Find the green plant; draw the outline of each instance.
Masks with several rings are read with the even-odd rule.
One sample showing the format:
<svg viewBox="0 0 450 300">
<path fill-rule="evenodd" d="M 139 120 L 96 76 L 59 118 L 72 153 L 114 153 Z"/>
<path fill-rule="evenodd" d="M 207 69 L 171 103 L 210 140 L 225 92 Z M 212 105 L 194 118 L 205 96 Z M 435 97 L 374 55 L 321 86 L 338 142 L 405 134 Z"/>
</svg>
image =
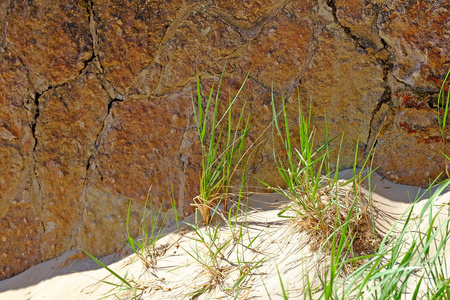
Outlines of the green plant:
<svg viewBox="0 0 450 300">
<path fill-rule="evenodd" d="M 324 248 L 328 254 L 334 249 L 334 243 L 340 242 L 344 229 L 348 229 L 348 234 L 354 241 L 346 244 L 347 250 L 351 255 L 376 250 L 376 244 L 379 237 L 373 225 L 373 208 L 369 200 L 365 198 L 359 190 L 359 185 L 368 175 L 363 178 L 361 174 L 356 174 L 357 152 L 355 156 L 353 178 L 341 184 L 337 179 L 337 173 L 339 169 L 339 154 L 337 159 L 335 176 L 331 178 L 329 173 L 323 174 L 324 170 L 330 170 L 329 163 L 330 144 L 332 140 L 328 139 L 328 130 L 325 123 L 326 140 L 321 146 L 317 147 L 314 142 L 315 133 L 311 125 L 311 109 L 307 117 L 304 116 L 301 104 L 298 105 L 298 130 L 299 140 L 297 148 L 292 143 L 292 134 L 288 120 L 285 102 L 283 97 L 281 103 L 281 113 L 276 112 L 274 99 L 272 99 L 273 123 L 287 157 L 285 163 L 274 154 L 277 165 L 277 169 L 288 189 L 271 188 L 291 200 L 292 204 L 280 211 L 279 216 L 292 219 L 301 231 L 307 233 L 309 246 L 314 252 Z M 283 123 L 277 120 L 279 114 L 282 114 Z M 368 157 L 363 166 L 368 163 Z M 353 187 L 348 187 L 351 183 Z M 337 232 L 336 228 L 341 228 Z"/>
<path fill-rule="evenodd" d="M 140 237 L 136 239 L 132 237 L 129 230 L 129 226 L 131 206 L 131 200 L 129 203 L 126 222 L 127 236 L 127 240 L 129 245 L 133 251 L 141 260 L 147 268 L 155 266 L 157 262 L 156 257 L 163 255 L 166 249 L 162 246 L 158 248 L 157 243 L 163 233 L 162 227 L 165 223 L 167 212 L 161 220 L 161 214 L 163 205 L 162 203 L 155 217 L 154 213 L 152 200 L 150 198 L 149 205 L 149 213 L 144 210 L 139 227 Z"/>
<path fill-rule="evenodd" d="M 445 169 L 447 177 L 450 177 L 448 166 L 450 158 L 447 156 L 446 145 L 446 140 L 447 140 L 445 128 L 446 128 L 446 123 L 449 110 L 450 92 L 446 84 L 449 78 L 450 74 L 450 70 L 449 70 L 443 81 L 438 97 L 437 112 L 438 120 L 441 136 L 443 143 L 443 153 L 445 157 Z M 447 91 L 447 96 L 446 94 Z"/>
<path fill-rule="evenodd" d="M 101 282 L 111 285 L 118 289 L 128 291 L 133 291 L 135 295 L 137 293 L 136 289 L 132 284 L 131 282 L 126 279 L 127 275 L 123 276 L 123 277 L 119 275 L 95 257 L 83 249 L 82 251 L 98 264 L 103 268 L 107 270 L 110 274 L 117 278 L 120 282 L 120 284 L 115 283 L 104 280 L 101 280 Z"/>
<path fill-rule="evenodd" d="M 410 292 L 415 295 L 415 299 L 446 299 L 448 278 L 446 263 L 446 247 L 450 237 L 450 216 L 448 212 L 444 220 L 437 220 L 444 207 L 436 207 L 436 201 L 444 189 L 450 185 L 450 181 L 448 179 L 438 188 L 424 204 L 418 216 L 413 215 L 415 206 L 418 202 L 429 190 L 417 197 L 414 203 L 389 230 L 380 244 L 378 251 L 365 257 L 366 262 L 346 278 L 346 284 L 340 287 L 343 299 L 351 295 L 359 299 L 400 299 L 405 293 Z M 418 278 L 418 285 L 411 291 L 408 282 L 414 277 Z M 420 288 L 425 286 L 426 295 L 421 294 Z"/>
<path fill-rule="evenodd" d="M 191 296 L 197 296 L 211 289 L 215 286 L 222 283 L 228 275 L 230 268 L 226 265 L 222 263 L 222 259 L 225 257 L 224 252 L 225 247 L 232 241 L 232 238 L 221 239 L 220 221 L 214 226 L 206 226 L 202 228 L 198 226 L 199 223 L 196 217 L 194 224 L 188 224 L 195 234 L 195 237 L 191 239 L 195 242 L 195 246 L 190 248 L 189 250 L 182 248 L 185 252 L 203 267 L 210 277 L 207 284 L 197 289 L 191 293 Z M 218 209 L 217 205 L 213 211 L 213 215 Z"/>
<path fill-rule="evenodd" d="M 283 297 L 284 300 L 288 300 L 288 298 L 287 291 L 285 289 L 282 278 L 281 279 L 281 275 L 277 265 L 276 264 L 276 268 L 278 276 L 280 283 L 282 289 Z"/>
<path fill-rule="evenodd" d="M 137 238 L 133 238 L 130 232 L 129 228 L 131 212 L 131 200 L 129 203 L 127 213 L 126 223 L 127 239 L 128 245 L 146 268 L 155 267 L 157 262 L 157 258 L 165 253 L 167 246 L 158 246 L 158 242 L 163 234 L 163 227 L 170 210 L 164 213 L 162 217 L 163 202 L 157 211 L 154 210 L 153 203 L 150 195 L 151 187 L 147 195 L 147 203 L 149 203 L 149 208 L 145 205 L 139 226 L 140 236 Z M 121 276 L 85 250 L 82 251 L 103 268 L 120 281 L 120 283 L 116 283 L 103 280 L 101 282 L 114 286 L 116 292 L 121 292 L 123 297 L 133 299 L 137 299 L 138 295 L 144 291 L 146 287 L 138 283 L 131 279 L 127 279 L 127 273 L 123 276 Z M 176 205 L 172 190 L 170 201 L 175 218 L 178 229 L 178 219 L 176 209 Z M 109 297 L 111 295 L 106 295 L 105 298 Z"/>
<path fill-rule="evenodd" d="M 248 135 L 250 129 L 248 117 L 244 123 L 243 115 L 244 117 L 245 104 L 241 107 L 239 120 L 234 128 L 232 125 L 232 109 L 247 79 L 247 76 L 232 101 L 230 97 L 227 108 L 221 117 L 218 116 L 220 90 L 225 69 L 224 69 L 217 88 L 215 100 L 213 96 L 214 90 L 214 84 L 212 86 L 204 109 L 202 104 L 203 100 L 201 93 L 199 74 L 196 75 L 197 85 L 197 102 L 192 95 L 192 103 L 201 147 L 202 157 L 200 184 L 200 194 L 194 198 L 195 205 L 202 216 L 204 224 L 210 224 L 210 213 L 212 208 L 216 203 L 225 202 L 225 211 L 227 208 L 227 203 L 229 187 L 234 173 L 242 158 L 244 138 Z M 224 133 L 221 129 L 221 122 L 225 123 L 226 139 L 223 135 Z M 212 116 L 212 120 L 210 120 L 209 113 L 211 107 L 213 111 Z"/>
</svg>

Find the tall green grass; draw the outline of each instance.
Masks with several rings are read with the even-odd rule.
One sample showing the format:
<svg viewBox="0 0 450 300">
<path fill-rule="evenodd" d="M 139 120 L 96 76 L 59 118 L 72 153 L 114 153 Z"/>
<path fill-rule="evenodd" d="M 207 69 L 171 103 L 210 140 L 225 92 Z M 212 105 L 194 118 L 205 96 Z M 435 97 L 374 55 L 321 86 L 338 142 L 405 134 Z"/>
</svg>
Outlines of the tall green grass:
<svg viewBox="0 0 450 300">
<path fill-rule="evenodd" d="M 192 103 L 201 147 L 202 157 L 200 183 L 200 192 L 198 196 L 194 198 L 195 205 L 202 216 L 204 224 L 210 224 L 210 214 L 214 205 L 223 201 L 226 209 L 230 184 L 237 167 L 238 167 L 242 160 L 244 141 L 250 130 L 249 119 L 244 120 L 245 102 L 242 106 L 239 119 L 235 125 L 232 124 L 232 110 L 235 106 L 239 95 L 248 77 L 245 78 L 243 83 L 233 99 L 230 98 L 225 111 L 220 117 L 219 114 L 219 97 L 225 68 L 218 83 L 217 91 L 214 98 L 214 83 L 211 89 L 209 95 L 206 99 L 206 105 L 202 104 L 204 99 L 201 92 L 200 80 L 198 72 L 196 76 L 197 84 L 197 101 L 194 100 L 194 96 L 192 94 Z M 222 129 L 224 125 L 225 130 Z"/>
<path fill-rule="evenodd" d="M 337 156 L 335 173 L 332 177 L 330 163 L 330 151 L 339 151 L 343 139 L 343 135 L 338 149 L 331 148 L 330 144 L 336 138 L 330 139 L 326 123 L 325 126 L 325 140 L 322 144 L 317 146 L 315 142 L 315 131 L 310 122 L 311 118 L 311 109 L 305 117 L 299 98 L 298 105 L 298 112 L 297 145 L 293 145 L 293 132 L 290 128 L 286 104 L 282 97 L 281 102 L 281 114 L 276 111 L 275 101 L 272 96 L 273 123 L 275 128 L 275 133 L 281 141 L 287 158 L 287 162 L 277 157 L 274 149 L 274 156 L 277 163 L 277 169 L 287 188 L 283 189 L 267 185 L 274 190 L 292 201 L 290 205 L 280 211 L 279 216 L 292 219 L 297 225 L 299 229 L 307 234 L 310 247 L 314 250 L 325 250 L 328 254 L 334 249 L 332 245 L 340 240 L 340 236 L 348 230 L 358 241 L 362 240 L 362 234 L 368 243 L 374 244 L 379 237 L 373 225 L 373 206 L 360 194 L 359 185 L 364 178 L 361 174 L 356 174 L 356 170 L 358 158 L 356 151 L 354 163 L 354 177 L 348 181 L 339 183 L 337 175 L 339 168 L 339 154 Z M 363 243 L 352 243 L 346 242 L 350 252 L 369 251 L 368 246 Z M 369 235 L 362 231 L 363 226 L 371 231 Z M 363 166 L 364 168 L 370 159 L 366 159 Z M 341 228 L 338 233 L 335 228 Z M 322 247 L 325 243 L 328 247 Z M 375 244 L 371 250 L 375 250 Z M 332 236 L 336 236 L 333 241 Z"/>
<path fill-rule="evenodd" d="M 449 70 L 442 83 L 440 91 L 438 95 L 437 114 L 438 118 L 438 122 L 443 143 L 443 152 L 442 152 L 445 157 L 445 170 L 447 177 L 450 177 L 448 167 L 450 159 L 447 155 L 447 151 L 446 146 L 447 146 L 446 127 L 447 118 L 449 111 L 450 96 L 450 92 L 449 87 L 446 87 L 446 82 L 447 84 L 450 74 L 450 70 Z"/>
</svg>

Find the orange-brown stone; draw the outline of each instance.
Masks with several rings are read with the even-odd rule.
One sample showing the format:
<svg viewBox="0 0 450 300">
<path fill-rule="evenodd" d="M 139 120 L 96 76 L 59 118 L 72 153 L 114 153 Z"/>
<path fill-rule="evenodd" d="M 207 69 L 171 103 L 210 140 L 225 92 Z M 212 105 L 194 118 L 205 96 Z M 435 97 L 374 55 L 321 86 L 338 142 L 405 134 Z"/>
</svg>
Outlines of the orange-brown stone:
<svg viewBox="0 0 450 300">
<path fill-rule="evenodd" d="M 341 149 L 332 153 L 335 157 L 340 154 L 340 169 L 352 167 L 355 151 L 363 160 L 373 144 L 377 145 L 374 164 L 384 176 L 401 183 L 425 185 L 443 171 L 445 164 L 441 151 L 446 152 L 450 138 L 445 136 L 445 147 L 437 120 L 437 93 L 450 66 L 448 58 L 450 47 L 448 1 L 364 0 L 299 1 L 289 0 L 222 0 L 200 1 L 178 0 L 132 1 L 114 0 L 23 1 L 9 0 L 0 3 L 0 235 L 9 245 L 0 244 L 0 278 L 12 276 L 34 264 L 73 248 L 82 248 L 96 255 L 111 253 L 121 247 L 127 232 L 125 225 L 130 202 L 129 230 L 135 237 L 143 213 L 149 212 L 149 203 L 170 213 L 170 198 L 174 199 L 180 216 L 193 212 L 192 200 L 198 194 L 201 171 L 201 152 L 190 95 L 196 96 L 196 75 L 200 75 L 204 106 L 213 84 L 215 89 L 224 69 L 218 112 L 224 113 L 230 100 L 239 92 L 235 107 L 230 110 L 233 124 L 240 118 L 240 110 L 245 103 L 244 117 L 252 127 L 243 149 L 254 146 L 246 168 L 249 186 L 261 185 L 259 180 L 278 187 L 283 184 L 275 168 L 274 154 L 284 162 L 287 156 L 281 145 L 281 138 L 272 136 L 272 98 L 277 111 L 281 111 L 282 99 L 286 102 L 293 145 L 298 147 L 298 100 L 302 103 L 305 113 L 311 112 L 311 123 L 315 130 L 315 145 L 325 142 L 325 119 L 330 137 L 345 135 Z M 233 182 L 238 185 L 242 170 L 237 168 Z M 225 130 L 227 123 L 223 120 L 218 129 Z M 232 128 L 239 134 L 243 128 Z M 249 73 L 245 86 L 240 88 Z"/>
<path fill-rule="evenodd" d="M 96 142 L 104 125 L 104 120 L 107 114 L 109 98 L 94 73 L 87 73 L 71 84 L 46 91 L 39 99 L 39 115 L 36 127 L 36 137 L 37 143 L 35 151 L 36 167 L 36 174 L 41 187 L 40 191 L 42 195 L 42 212 L 41 219 L 43 230 L 41 238 L 42 258 L 48 259 L 76 246 L 75 239 L 78 224 L 81 220 L 84 198 L 83 192 L 87 178 L 87 170 L 89 166 L 89 158 L 96 150 Z"/>
<path fill-rule="evenodd" d="M 44 90 L 45 86 L 61 84 L 76 77 L 85 66 L 85 62 L 93 57 L 92 39 L 89 29 L 89 16 L 86 10 L 78 4 L 79 0 L 71 0 L 60 2 L 41 0 L 34 1 L 11 1 L 7 9 L 7 16 L 6 38 L 15 50 L 24 64 L 30 72 L 30 79 L 37 90 Z"/>
</svg>

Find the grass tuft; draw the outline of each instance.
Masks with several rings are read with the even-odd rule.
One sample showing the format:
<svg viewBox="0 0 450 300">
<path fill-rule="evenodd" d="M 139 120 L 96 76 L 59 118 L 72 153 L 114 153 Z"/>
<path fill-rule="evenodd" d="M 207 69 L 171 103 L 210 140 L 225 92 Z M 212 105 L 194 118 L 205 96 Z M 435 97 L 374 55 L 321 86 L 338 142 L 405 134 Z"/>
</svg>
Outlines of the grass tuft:
<svg viewBox="0 0 450 300">
<path fill-rule="evenodd" d="M 353 178 L 345 182 L 337 181 L 337 174 L 333 178 L 330 173 L 324 174 L 325 170 L 330 170 L 329 153 L 334 150 L 330 147 L 332 140 L 328 139 L 321 145 L 317 147 L 314 142 L 315 132 L 310 123 L 311 117 L 311 111 L 305 117 L 299 99 L 298 138 L 299 142 L 297 148 L 292 144 L 293 134 L 289 126 L 286 103 L 282 97 L 281 104 L 281 114 L 276 112 L 274 99 L 272 99 L 273 123 L 287 157 L 287 162 L 284 162 L 274 154 L 277 162 L 277 169 L 288 189 L 271 188 L 291 200 L 292 204 L 280 211 L 279 216 L 292 219 L 300 231 L 306 234 L 309 247 L 313 251 L 320 251 L 330 255 L 336 248 L 335 243 L 343 243 L 343 251 L 352 256 L 356 256 L 375 252 L 382 237 L 376 230 L 373 217 L 375 210 L 371 202 L 361 192 L 359 186 L 363 179 L 361 174 L 354 174 Z M 357 162 L 357 154 L 355 154 L 354 170 L 356 170 Z M 281 121 L 277 120 L 279 115 L 282 115 Z M 325 124 L 327 138 L 328 131 Z M 343 138 L 341 136 L 341 146 Z"/>
<path fill-rule="evenodd" d="M 232 109 L 235 105 L 239 95 L 248 77 L 246 77 L 241 87 L 233 99 L 230 98 L 226 110 L 221 117 L 218 115 L 219 103 L 219 96 L 225 68 L 224 68 L 214 98 L 214 85 L 212 86 L 205 105 L 203 105 L 203 97 L 201 93 L 199 74 L 196 75 L 197 85 L 197 101 L 194 100 L 194 96 L 192 94 L 192 102 L 202 153 L 202 167 L 200 179 L 200 194 L 194 198 L 194 205 L 200 213 L 205 224 L 208 225 L 211 220 L 210 214 L 214 206 L 219 203 L 224 202 L 225 210 L 227 210 L 228 199 L 230 198 L 229 191 L 230 184 L 236 169 L 242 160 L 244 141 L 250 130 L 249 119 L 244 120 L 245 102 L 242 106 L 239 119 L 234 127 L 232 123 Z M 212 109 L 212 121 L 210 114 L 210 109 Z M 220 130 L 224 126 L 226 130 Z M 225 126 L 220 124 L 225 122 Z"/>
</svg>

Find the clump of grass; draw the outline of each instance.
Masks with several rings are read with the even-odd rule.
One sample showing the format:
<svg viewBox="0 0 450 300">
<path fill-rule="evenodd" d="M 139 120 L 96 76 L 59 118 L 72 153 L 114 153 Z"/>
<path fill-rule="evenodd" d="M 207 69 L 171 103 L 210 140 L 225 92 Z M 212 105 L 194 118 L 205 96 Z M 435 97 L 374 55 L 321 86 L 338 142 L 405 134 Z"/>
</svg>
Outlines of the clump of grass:
<svg viewBox="0 0 450 300">
<path fill-rule="evenodd" d="M 163 202 L 157 211 L 154 209 L 152 200 L 150 195 L 151 187 L 147 194 L 147 199 L 146 203 L 150 203 L 148 209 L 146 204 L 142 214 L 139 229 L 140 235 L 136 239 L 131 235 L 129 227 L 131 212 L 131 201 L 129 202 L 126 221 L 127 239 L 128 245 L 139 259 L 146 269 L 151 268 L 155 268 L 157 263 L 157 258 L 164 255 L 168 249 L 168 245 L 157 245 L 163 234 L 163 228 L 170 210 L 162 214 Z M 88 252 L 84 250 L 82 251 L 103 268 L 107 270 L 112 276 L 119 280 L 119 283 L 103 280 L 100 281 L 113 287 L 112 293 L 119 299 L 136 299 L 148 288 L 148 284 L 144 284 L 128 277 L 128 272 L 123 277 L 114 271 Z M 172 190 L 170 201 L 177 225 L 179 228 L 175 201 Z M 104 298 L 111 297 L 108 293 Z M 119 298 L 116 294 L 120 294 Z"/>
<path fill-rule="evenodd" d="M 335 176 L 331 179 L 330 174 L 322 174 L 329 170 L 330 144 L 333 139 L 329 139 L 326 123 L 326 142 L 318 147 L 314 144 L 315 131 L 311 126 L 311 110 L 308 116 L 304 116 L 301 104 L 299 102 L 298 123 L 299 144 L 296 148 L 292 142 L 291 131 L 288 120 L 285 102 L 282 97 L 282 109 L 280 114 L 276 112 L 274 100 L 272 96 L 273 121 L 276 132 L 287 155 L 287 162 L 284 162 L 274 154 L 277 165 L 277 169 L 288 189 L 272 188 L 277 192 L 291 200 L 292 204 L 288 206 L 279 213 L 280 217 L 293 219 L 300 231 L 306 234 L 308 244 L 312 251 L 323 251 L 327 254 L 331 254 L 337 243 L 341 243 L 344 236 L 345 238 L 344 250 L 352 256 L 375 252 L 381 238 L 374 225 L 374 208 L 371 202 L 360 192 L 359 185 L 365 179 L 361 175 L 355 173 L 357 162 L 357 152 L 354 163 L 354 178 L 345 182 L 339 182 L 336 177 L 339 170 L 339 154 L 337 159 Z M 282 115 L 282 121 L 278 121 L 278 115 Z M 368 163 L 367 158 L 364 165 Z"/>
<path fill-rule="evenodd" d="M 129 203 L 126 222 L 127 236 L 128 244 L 133 251 L 141 260 L 146 268 L 154 267 L 157 262 L 157 257 L 164 255 L 167 247 L 161 245 L 157 246 L 157 243 L 163 233 L 163 228 L 168 214 L 166 212 L 163 217 L 161 217 L 162 213 L 163 204 L 161 204 L 159 210 L 155 213 L 151 196 L 149 200 L 150 190 L 149 190 L 147 200 L 149 204 L 149 212 L 144 209 L 139 227 L 140 237 L 136 238 L 132 237 L 129 230 L 129 226 L 131 207 L 131 200 Z M 174 205 L 173 209 L 176 213 L 176 208 Z"/>
<path fill-rule="evenodd" d="M 206 276 L 208 280 L 203 280 L 201 284 L 190 286 L 194 289 L 187 294 L 193 298 L 219 290 L 226 295 L 235 299 L 245 291 L 249 292 L 246 285 L 248 281 L 249 275 L 254 270 L 263 262 L 264 258 L 256 260 L 256 254 L 249 260 L 252 245 L 256 244 L 256 240 L 260 237 L 261 233 L 251 238 L 246 227 L 241 224 L 233 223 L 234 218 L 224 216 L 218 205 L 212 210 L 212 217 L 218 214 L 220 219 L 206 226 L 199 226 L 199 222 L 196 218 L 192 224 L 187 223 L 194 234 L 192 239 L 193 243 L 188 250 L 182 247 L 186 254 L 192 258 L 201 268 L 201 272 L 194 277 L 197 278 Z M 225 222 L 227 226 L 222 226 L 221 219 Z M 235 253 L 235 259 L 232 258 Z"/>
<path fill-rule="evenodd" d="M 225 256 L 224 253 L 225 247 L 231 242 L 231 238 L 225 239 L 221 239 L 220 228 L 220 221 L 214 228 L 209 226 L 208 225 L 204 231 L 195 224 L 189 224 L 197 237 L 193 239 L 196 241 L 195 246 L 190 249 L 184 249 L 186 253 L 202 266 L 202 268 L 206 273 L 209 278 L 206 283 L 196 289 L 195 291 L 191 292 L 191 296 L 197 296 L 211 290 L 217 286 L 223 285 L 226 278 L 227 278 L 231 268 L 228 264 L 224 264 L 222 260 Z M 199 247 L 199 245 L 204 247 L 204 253 Z"/>
<path fill-rule="evenodd" d="M 225 210 L 227 210 L 227 202 L 230 196 L 228 192 L 233 175 L 242 158 L 243 153 L 244 141 L 250 130 L 249 119 L 244 120 L 245 102 L 241 109 L 239 119 L 233 128 L 231 111 L 234 106 L 247 78 L 247 76 L 233 100 L 230 99 L 226 110 L 222 116 L 218 116 L 219 100 L 220 90 L 225 68 L 218 85 L 215 97 L 213 96 L 214 92 L 214 83 L 204 106 L 200 86 L 200 81 L 198 72 L 196 76 L 197 84 L 197 102 L 192 95 L 192 102 L 202 153 L 202 158 L 200 182 L 200 194 L 194 198 L 194 204 L 201 215 L 205 224 L 208 225 L 212 219 L 210 217 L 212 208 L 218 203 L 224 202 Z M 225 123 L 225 134 L 221 129 L 221 123 Z M 212 115 L 212 121 L 210 115 L 210 108 L 213 110 Z M 222 145 L 222 150 L 218 148 Z"/>
</svg>

